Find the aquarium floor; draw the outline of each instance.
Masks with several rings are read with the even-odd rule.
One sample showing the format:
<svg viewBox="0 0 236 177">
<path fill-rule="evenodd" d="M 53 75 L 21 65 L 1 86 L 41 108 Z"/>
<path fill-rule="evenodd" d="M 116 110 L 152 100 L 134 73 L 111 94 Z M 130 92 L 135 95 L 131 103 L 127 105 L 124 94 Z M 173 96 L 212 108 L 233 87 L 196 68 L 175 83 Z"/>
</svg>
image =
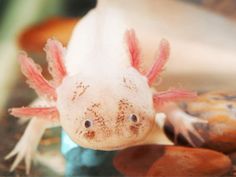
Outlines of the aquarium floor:
<svg viewBox="0 0 236 177">
<path fill-rule="evenodd" d="M 46 132 L 46 134 L 43 139 L 40 143 L 39 149 L 39 153 L 37 153 L 34 159 L 35 161 L 31 167 L 31 171 L 29 176 L 59 176 L 57 177 L 63 176 L 64 172 L 64 160 L 60 152 L 60 140 L 59 135 L 60 129 L 56 128 L 58 129 L 53 129 Z M 0 176 L 16 177 L 23 176 L 27 176 L 25 173 L 25 166 L 23 161 L 20 164 L 14 172 L 9 172 L 10 167 L 13 162 L 14 158 L 5 161 L 4 158 L 13 148 L 21 136 L 25 128 L 25 125 L 17 125 L 16 119 L 5 119 L 0 122 L 0 134 L 1 138 L 0 155 Z"/>
</svg>

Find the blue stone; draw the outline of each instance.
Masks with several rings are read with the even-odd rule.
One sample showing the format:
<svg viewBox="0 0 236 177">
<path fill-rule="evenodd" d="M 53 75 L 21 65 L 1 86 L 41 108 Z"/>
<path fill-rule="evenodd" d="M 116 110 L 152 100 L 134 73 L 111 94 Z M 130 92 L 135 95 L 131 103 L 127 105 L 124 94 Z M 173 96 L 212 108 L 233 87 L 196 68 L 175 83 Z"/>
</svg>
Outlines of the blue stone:
<svg viewBox="0 0 236 177">
<path fill-rule="evenodd" d="M 61 151 L 63 154 L 66 160 L 66 169 L 65 176 L 118 176 L 122 176 L 113 166 L 113 158 L 117 152 L 113 151 L 103 151 L 95 150 L 84 148 L 80 146 L 73 142 L 67 134 L 63 131 L 62 132 L 62 136 Z"/>
</svg>

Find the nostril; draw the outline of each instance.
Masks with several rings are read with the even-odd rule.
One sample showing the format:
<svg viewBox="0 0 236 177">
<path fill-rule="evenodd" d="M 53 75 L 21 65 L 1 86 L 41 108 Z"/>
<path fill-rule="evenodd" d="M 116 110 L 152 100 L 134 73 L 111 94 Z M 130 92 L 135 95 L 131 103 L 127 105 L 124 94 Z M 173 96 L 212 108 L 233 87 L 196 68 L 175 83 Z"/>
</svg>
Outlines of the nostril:
<svg viewBox="0 0 236 177">
<path fill-rule="evenodd" d="M 138 135 L 138 132 L 139 128 L 135 126 L 131 126 L 129 127 L 131 132 L 136 135 Z"/>
</svg>

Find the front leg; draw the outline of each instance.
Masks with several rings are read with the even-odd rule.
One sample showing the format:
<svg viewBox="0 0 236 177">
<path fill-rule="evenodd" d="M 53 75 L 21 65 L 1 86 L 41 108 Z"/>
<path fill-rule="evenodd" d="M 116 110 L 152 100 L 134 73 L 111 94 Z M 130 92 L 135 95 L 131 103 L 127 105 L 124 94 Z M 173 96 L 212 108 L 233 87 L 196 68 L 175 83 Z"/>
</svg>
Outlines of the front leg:
<svg viewBox="0 0 236 177">
<path fill-rule="evenodd" d="M 204 142 L 204 140 L 201 136 L 197 131 L 194 126 L 194 124 L 200 123 L 201 124 L 207 124 L 207 122 L 206 120 L 202 120 L 196 117 L 190 115 L 185 112 L 179 108 L 176 104 L 172 103 L 166 103 L 166 104 L 160 107 L 158 111 L 165 112 L 167 121 L 173 125 L 174 129 L 175 137 L 175 141 L 178 134 L 182 134 L 187 141 L 193 146 L 195 146 L 190 136 L 190 132 L 192 134 L 202 142 Z"/>
<path fill-rule="evenodd" d="M 10 169 L 10 171 L 13 171 L 23 159 L 25 160 L 26 168 L 26 173 L 29 174 L 31 163 L 32 158 L 35 152 L 44 132 L 46 128 L 50 127 L 54 124 L 52 122 L 45 120 L 41 119 L 33 118 L 29 123 L 23 135 L 12 151 L 5 157 L 5 161 L 6 160 L 16 155 L 16 157 Z"/>
<path fill-rule="evenodd" d="M 37 93 L 41 99 L 36 100 L 35 104 L 42 105 L 38 107 L 29 107 L 13 108 L 9 110 L 10 114 L 16 117 L 25 118 L 33 118 L 30 122 L 20 140 L 12 151 L 4 159 L 8 159 L 16 155 L 16 159 L 11 167 L 10 171 L 13 171 L 23 158 L 25 159 L 26 167 L 26 172 L 29 173 L 31 160 L 33 155 L 36 150 L 40 140 L 44 132 L 47 127 L 54 126 L 59 123 L 59 113 L 55 105 L 57 98 L 56 89 L 61 83 L 64 78 L 67 74 L 64 63 L 64 54 L 65 50 L 61 43 L 55 40 L 49 39 L 45 48 L 49 65 L 49 71 L 52 76 L 51 82 L 44 78 L 41 72 L 42 71 L 39 65 L 35 64 L 35 62 L 23 52 L 20 54 L 18 58 L 20 62 L 21 68 L 22 73 L 26 76 L 27 82 Z"/>
</svg>

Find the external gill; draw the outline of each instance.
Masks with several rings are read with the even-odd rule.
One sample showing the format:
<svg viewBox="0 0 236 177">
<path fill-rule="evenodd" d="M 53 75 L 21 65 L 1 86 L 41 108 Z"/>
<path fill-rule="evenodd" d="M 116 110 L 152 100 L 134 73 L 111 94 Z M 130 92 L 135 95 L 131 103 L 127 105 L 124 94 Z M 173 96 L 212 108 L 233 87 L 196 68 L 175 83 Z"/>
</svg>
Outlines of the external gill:
<svg viewBox="0 0 236 177">
<path fill-rule="evenodd" d="M 140 67 L 141 61 L 141 57 L 140 59 L 141 52 L 139 47 L 138 40 L 136 37 L 134 30 L 130 30 L 126 32 L 126 39 L 130 55 L 130 58 L 131 66 L 138 70 L 141 74 L 145 75 L 145 76 L 150 87 L 152 86 L 158 76 L 159 76 L 168 60 L 170 52 L 170 46 L 168 41 L 164 39 L 161 40 L 159 47 L 159 49 L 155 57 L 154 63 L 149 70 L 145 73 L 142 72 Z M 162 104 L 166 102 L 179 100 L 184 99 L 191 99 L 196 97 L 197 96 L 195 92 L 185 91 L 187 90 L 174 89 L 170 89 L 170 90 L 157 93 L 156 92 L 153 96 L 153 100 L 156 106 L 158 103 L 158 105 Z"/>
<path fill-rule="evenodd" d="M 56 91 L 56 87 L 59 86 L 63 79 L 67 73 L 64 64 L 64 60 L 63 62 L 65 50 L 60 42 L 52 39 L 48 39 L 45 50 L 46 51 L 47 59 L 49 67 L 49 71 L 53 77 L 52 82 L 47 81 L 41 74 L 41 67 L 34 63 L 34 61 L 24 53 L 21 53 L 19 57 L 22 73 L 26 76 L 28 84 L 35 90 L 40 97 L 45 97 L 48 101 L 52 100 L 56 101 L 57 99 Z M 51 120 L 55 120 L 59 119 L 59 115 L 56 107 L 46 107 L 42 108 L 30 107 L 23 107 L 21 108 L 15 108 L 9 109 L 10 114 L 17 117 L 35 117 L 47 119 Z"/>
<path fill-rule="evenodd" d="M 159 92 L 153 93 L 153 103 L 156 110 L 161 110 L 166 113 L 167 113 L 166 118 L 174 125 L 175 131 L 175 136 L 181 133 L 188 141 L 191 145 L 195 146 L 190 137 L 189 132 L 193 133 L 202 143 L 204 140 L 195 129 L 193 125 L 196 123 L 206 124 L 207 122 L 191 116 L 185 113 L 181 110 L 174 104 L 176 106 L 166 106 L 166 109 L 163 109 L 168 102 L 172 102 L 181 100 L 192 99 L 197 98 L 197 93 L 179 89 L 170 89 L 166 91 Z M 140 52 L 138 41 L 135 34 L 134 30 L 131 30 L 126 33 L 126 39 L 130 55 L 131 65 L 147 78 L 147 81 L 150 87 L 152 86 L 158 76 L 159 76 L 168 60 L 169 55 L 170 51 L 170 46 L 168 41 L 164 39 L 160 41 L 159 49 L 155 57 L 155 61 L 151 68 L 145 73 L 142 72 L 140 66 L 141 61 L 140 56 L 141 50 Z M 163 117 L 162 113 L 158 113 L 162 115 L 161 117 Z"/>
</svg>

